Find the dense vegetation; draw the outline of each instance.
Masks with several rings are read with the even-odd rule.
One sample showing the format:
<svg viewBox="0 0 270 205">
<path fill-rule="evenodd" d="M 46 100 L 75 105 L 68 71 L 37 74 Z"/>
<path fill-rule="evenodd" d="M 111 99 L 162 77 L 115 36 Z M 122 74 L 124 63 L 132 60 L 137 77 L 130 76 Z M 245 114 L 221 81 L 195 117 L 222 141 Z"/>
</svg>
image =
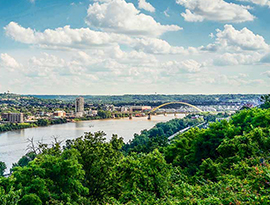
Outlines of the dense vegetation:
<svg viewBox="0 0 270 205">
<path fill-rule="evenodd" d="M 38 126 L 34 123 L 9 123 L 5 124 L 0 124 L 0 133 L 3 132 L 22 129 L 34 127 Z"/>
<path fill-rule="evenodd" d="M 123 146 L 122 150 L 127 153 L 135 152 L 138 153 L 148 153 L 153 151 L 154 149 L 167 146 L 168 144 L 168 137 L 169 137 L 175 133 L 189 126 L 193 126 L 198 124 L 204 121 L 202 118 L 196 119 L 191 119 L 192 115 L 190 115 L 183 119 L 175 119 L 168 121 L 170 122 L 163 123 L 159 123 L 153 128 L 149 130 L 143 130 L 140 135 L 136 134 L 135 134 L 133 139 Z"/>
<path fill-rule="evenodd" d="M 60 119 L 55 119 L 51 120 L 47 119 L 40 119 L 36 122 L 30 123 L 14 123 L 0 124 L 0 133 L 3 132 L 17 130 L 29 128 L 40 126 L 46 126 L 50 125 L 66 123 L 67 121 L 66 119 L 58 118 Z"/>
<path fill-rule="evenodd" d="M 36 123 L 34 123 L 38 126 L 45 126 L 58 124 L 62 124 L 67 122 L 68 121 L 64 118 L 58 118 L 56 119 L 51 120 L 47 119 L 38 119 Z"/>
<path fill-rule="evenodd" d="M 269 192 L 270 186 L 270 109 L 252 108 L 254 109 L 244 109 L 233 115 L 229 121 L 225 120 L 211 123 L 207 129 L 192 128 L 188 131 L 175 137 L 170 143 L 159 144 L 148 149 L 136 149 L 140 146 L 145 146 L 148 142 L 144 140 L 134 140 L 125 146 L 123 140 L 114 135 L 109 143 L 105 141 L 104 133 L 100 132 L 94 133 L 87 133 L 82 137 L 75 140 L 68 140 L 62 149 L 57 141 L 50 149 L 48 145 L 39 145 L 40 153 L 29 155 L 30 160 L 21 160 L 20 164 L 14 167 L 11 177 L 0 179 L 0 202 L 11 205 L 18 204 L 121 204 L 270 204 L 270 198 Z M 144 138 L 169 137 L 170 130 L 182 123 L 174 121 L 167 124 L 158 125 L 150 131 L 144 131 L 134 139 Z M 135 141 L 137 146 L 130 147 Z M 135 152 L 131 149 L 136 148 Z"/>
</svg>

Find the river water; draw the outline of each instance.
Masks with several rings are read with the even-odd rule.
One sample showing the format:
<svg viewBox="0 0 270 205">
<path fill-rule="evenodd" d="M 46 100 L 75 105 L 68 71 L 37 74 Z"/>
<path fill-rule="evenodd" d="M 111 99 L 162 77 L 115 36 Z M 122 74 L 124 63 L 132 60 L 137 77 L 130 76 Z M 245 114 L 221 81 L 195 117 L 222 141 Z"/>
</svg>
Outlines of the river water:
<svg viewBox="0 0 270 205">
<path fill-rule="evenodd" d="M 35 142 L 41 141 L 45 143 L 52 143 L 54 136 L 61 140 L 73 139 L 82 136 L 85 132 L 89 132 L 104 131 L 107 135 L 107 139 L 109 140 L 113 134 L 123 137 L 125 142 L 127 142 L 132 139 L 135 133 L 140 134 L 140 130 L 149 129 L 159 122 L 165 122 L 175 118 L 174 114 L 165 116 L 161 115 L 156 116 L 152 116 L 152 120 L 147 120 L 147 117 L 135 118 L 131 120 L 127 118 L 117 119 L 102 120 L 86 121 L 54 125 L 46 127 L 31 128 L 22 130 L 12 131 L 0 134 L 0 161 L 5 162 L 7 166 L 9 171 L 13 163 L 17 162 L 27 151 L 27 146 L 28 144 L 27 139 L 33 138 Z M 178 118 L 182 118 L 186 115 L 180 114 L 176 116 Z"/>
</svg>

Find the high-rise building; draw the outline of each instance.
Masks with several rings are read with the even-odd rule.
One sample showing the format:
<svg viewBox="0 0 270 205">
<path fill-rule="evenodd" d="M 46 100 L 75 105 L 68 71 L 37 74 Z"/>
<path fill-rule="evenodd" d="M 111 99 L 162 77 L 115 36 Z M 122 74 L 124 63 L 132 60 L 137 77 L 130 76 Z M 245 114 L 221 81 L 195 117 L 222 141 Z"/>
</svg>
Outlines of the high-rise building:
<svg viewBox="0 0 270 205">
<path fill-rule="evenodd" d="M 7 120 L 11 123 L 22 123 L 24 122 L 24 118 L 23 113 L 8 113 Z"/>
<path fill-rule="evenodd" d="M 80 97 L 76 99 L 75 106 L 75 115 L 80 116 L 82 116 L 84 112 L 84 98 L 82 97 Z"/>
</svg>

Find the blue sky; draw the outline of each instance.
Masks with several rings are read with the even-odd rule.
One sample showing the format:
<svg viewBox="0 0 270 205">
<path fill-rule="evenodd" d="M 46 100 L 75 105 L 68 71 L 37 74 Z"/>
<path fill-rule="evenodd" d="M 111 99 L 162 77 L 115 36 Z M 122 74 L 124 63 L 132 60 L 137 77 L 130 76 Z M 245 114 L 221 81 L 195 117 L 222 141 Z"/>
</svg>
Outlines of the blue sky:
<svg viewBox="0 0 270 205">
<path fill-rule="evenodd" d="M 176 93 L 267 93 L 270 89 L 270 22 L 269 18 L 270 10 L 270 0 L 241 0 L 235 1 L 221 0 L 89 0 L 74 1 L 70 0 L 0 0 L 0 92 L 8 91 L 26 94 L 86 94 L 165 93 L 171 94 Z"/>
</svg>

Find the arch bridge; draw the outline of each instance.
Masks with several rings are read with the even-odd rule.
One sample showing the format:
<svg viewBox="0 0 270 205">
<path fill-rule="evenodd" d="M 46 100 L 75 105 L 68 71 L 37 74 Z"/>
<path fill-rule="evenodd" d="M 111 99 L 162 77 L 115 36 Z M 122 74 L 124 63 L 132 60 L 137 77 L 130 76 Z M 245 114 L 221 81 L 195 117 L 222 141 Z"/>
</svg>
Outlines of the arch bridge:
<svg viewBox="0 0 270 205">
<path fill-rule="evenodd" d="M 177 104 L 186 105 L 195 109 L 199 112 L 203 112 L 201 109 L 191 104 L 183 102 L 167 102 L 169 103 L 165 103 L 157 107 L 152 109 L 152 110 L 148 112 L 148 118 L 150 121 L 151 117 L 151 113 L 153 113 L 157 110 L 165 106 L 172 104 Z"/>
</svg>

